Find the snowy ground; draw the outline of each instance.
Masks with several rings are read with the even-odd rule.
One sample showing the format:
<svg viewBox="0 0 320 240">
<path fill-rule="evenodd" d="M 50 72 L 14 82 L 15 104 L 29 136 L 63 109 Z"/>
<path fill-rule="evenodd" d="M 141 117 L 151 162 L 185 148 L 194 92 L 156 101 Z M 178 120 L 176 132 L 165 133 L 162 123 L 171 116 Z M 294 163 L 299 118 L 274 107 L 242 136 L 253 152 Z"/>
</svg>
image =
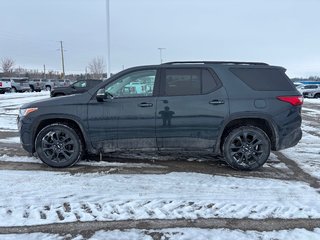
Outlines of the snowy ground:
<svg viewBox="0 0 320 240">
<path fill-rule="evenodd" d="M 320 100 L 306 99 L 303 109 L 303 138 L 296 147 L 273 154 L 261 170 L 254 172 L 242 172 L 234 171 L 218 160 L 211 162 L 205 157 L 191 157 L 178 161 L 169 157 L 162 156 L 158 159 L 153 156 L 123 156 L 128 160 L 122 161 L 110 158 L 105 162 L 81 162 L 73 168 L 64 170 L 51 169 L 45 166 L 37 159 L 29 156 L 21 149 L 16 126 L 16 116 L 19 106 L 27 102 L 50 97 L 48 91 L 39 93 L 22 93 L 0 95 L 0 235 L 0 239 L 92 239 L 320 239 L 320 131 Z M 68 235 L 68 228 L 64 231 L 53 231 L 55 224 L 102 222 L 114 223 L 128 220 L 120 230 L 102 231 L 93 229 L 90 235 L 76 234 Z M 274 226 L 277 231 L 266 231 L 263 227 L 257 229 L 249 224 L 244 228 L 227 230 L 237 219 L 245 221 L 278 220 Z M 198 219 L 212 221 L 214 229 L 215 220 L 223 220 L 231 224 L 211 230 L 206 226 L 194 228 L 192 222 Z M 160 228 L 156 225 L 152 225 L 152 220 L 169 221 L 179 220 L 184 221 L 189 228 L 182 228 L 173 222 L 172 228 Z M 130 222 L 143 221 L 151 221 L 149 226 L 131 227 Z M 15 233 L 19 233 L 23 230 L 25 234 L 4 234 L 15 232 L 11 229 L 17 229 Z M 35 230 L 37 226 L 43 226 L 42 230 Z M 288 225 L 288 220 L 296 224 Z"/>
<path fill-rule="evenodd" d="M 171 240 L 204 240 L 208 239 L 225 240 L 267 240 L 271 239 L 278 240 L 320 240 L 320 228 L 310 231 L 303 229 L 257 232 L 259 231 L 246 231 L 222 229 L 202 229 L 196 228 L 192 229 L 188 228 L 168 228 L 170 229 L 154 230 L 135 230 L 137 229 L 122 231 L 117 230 L 109 231 L 99 231 L 89 238 L 91 240 L 101 239 L 112 240 L 150 240 L 154 239 L 153 236 L 158 236 L 162 239 Z M 31 233 L 33 234 L 9 234 L 0 236 L 2 240 L 22 240 L 26 239 L 31 240 L 36 240 L 40 239 L 45 240 L 62 240 L 69 235 L 61 236 L 57 234 Z M 72 239 L 77 240 L 86 239 L 81 234 Z"/>
</svg>

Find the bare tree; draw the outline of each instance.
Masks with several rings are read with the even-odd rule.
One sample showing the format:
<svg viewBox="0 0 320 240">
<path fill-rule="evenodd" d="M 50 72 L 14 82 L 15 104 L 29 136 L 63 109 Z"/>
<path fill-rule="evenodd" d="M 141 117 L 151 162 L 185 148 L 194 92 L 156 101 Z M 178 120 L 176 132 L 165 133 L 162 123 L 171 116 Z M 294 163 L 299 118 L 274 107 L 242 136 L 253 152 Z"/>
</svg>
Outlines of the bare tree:
<svg viewBox="0 0 320 240">
<path fill-rule="evenodd" d="M 104 66 L 104 61 L 102 57 L 96 57 L 89 63 L 88 68 L 89 70 L 92 75 L 93 78 L 98 79 L 102 79 L 103 75 Z"/>
<path fill-rule="evenodd" d="M 6 57 L 1 59 L 1 68 L 4 74 L 4 75 L 9 76 L 11 73 L 15 64 L 14 60 L 10 58 Z"/>
</svg>

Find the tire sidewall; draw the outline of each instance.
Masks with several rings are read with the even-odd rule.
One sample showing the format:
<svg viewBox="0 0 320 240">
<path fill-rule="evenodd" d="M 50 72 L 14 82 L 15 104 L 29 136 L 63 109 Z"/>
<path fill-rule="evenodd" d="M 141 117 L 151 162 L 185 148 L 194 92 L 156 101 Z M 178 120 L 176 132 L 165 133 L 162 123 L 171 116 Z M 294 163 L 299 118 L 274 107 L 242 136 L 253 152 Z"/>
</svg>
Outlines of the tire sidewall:
<svg viewBox="0 0 320 240">
<path fill-rule="evenodd" d="M 83 153 L 83 148 L 80 136 L 78 135 L 74 129 L 66 125 L 62 124 L 54 123 L 56 124 L 51 124 L 43 128 L 38 134 L 35 140 L 35 149 L 38 156 L 42 162 L 49 166 L 58 168 L 69 167 L 73 165 L 79 161 L 80 160 Z M 68 161 L 59 163 L 49 160 L 46 156 L 42 150 L 42 138 L 49 132 L 53 130 L 60 130 L 65 132 L 71 136 L 75 143 L 75 150 L 76 154 Z"/>
<path fill-rule="evenodd" d="M 271 145 L 270 140 L 266 133 L 261 129 L 257 127 L 251 126 L 242 126 L 231 131 L 225 139 L 223 146 L 223 154 L 226 162 L 233 168 L 239 170 L 255 170 L 259 168 L 267 161 L 270 154 L 271 149 Z M 241 165 L 231 156 L 231 152 L 229 151 L 229 147 L 234 138 L 241 132 L 244 130 L 252 132 L 253 132 L 258 135 L 259 139 L 260 139 L 267 142 L 265 142 L 267 148 L 263 153 L 262 157 L 258 159 L 260 160 L 259 161 L 251 165 Z"/>
</svg>

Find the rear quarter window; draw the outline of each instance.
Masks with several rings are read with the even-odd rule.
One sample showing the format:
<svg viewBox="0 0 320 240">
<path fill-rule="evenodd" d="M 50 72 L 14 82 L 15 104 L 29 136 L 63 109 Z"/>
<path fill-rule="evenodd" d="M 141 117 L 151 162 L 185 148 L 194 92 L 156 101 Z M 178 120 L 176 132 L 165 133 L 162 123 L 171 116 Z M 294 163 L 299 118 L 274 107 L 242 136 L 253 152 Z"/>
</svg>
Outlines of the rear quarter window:
<svg viewBox="0 0 320 240">
<path fill-rule="evenodd" d="M 290 81 L 291 81 L 284 72 L 279 69 L 265 68 L 230 68 L 230 71 L 251 88 L 257 91 L 291 91 L 296 90 L 294 86 Z"/>
</svg>

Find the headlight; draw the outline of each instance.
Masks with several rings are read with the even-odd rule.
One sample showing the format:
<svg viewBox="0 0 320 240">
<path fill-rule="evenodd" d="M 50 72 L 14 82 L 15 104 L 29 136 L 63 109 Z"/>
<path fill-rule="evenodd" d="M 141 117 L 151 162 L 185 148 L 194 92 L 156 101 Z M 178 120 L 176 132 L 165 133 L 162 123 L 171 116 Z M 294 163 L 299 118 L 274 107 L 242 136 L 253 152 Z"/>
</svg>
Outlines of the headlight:
<svg viewBox="0 0 320 240">
<path fill-rule="evenodd" d="M 38 108 L 28 108 L 24 109 L 20 109 L 19 112 L 19 116 L 27 116 L 28 114 L 38 110 Z"/>
</svg>

